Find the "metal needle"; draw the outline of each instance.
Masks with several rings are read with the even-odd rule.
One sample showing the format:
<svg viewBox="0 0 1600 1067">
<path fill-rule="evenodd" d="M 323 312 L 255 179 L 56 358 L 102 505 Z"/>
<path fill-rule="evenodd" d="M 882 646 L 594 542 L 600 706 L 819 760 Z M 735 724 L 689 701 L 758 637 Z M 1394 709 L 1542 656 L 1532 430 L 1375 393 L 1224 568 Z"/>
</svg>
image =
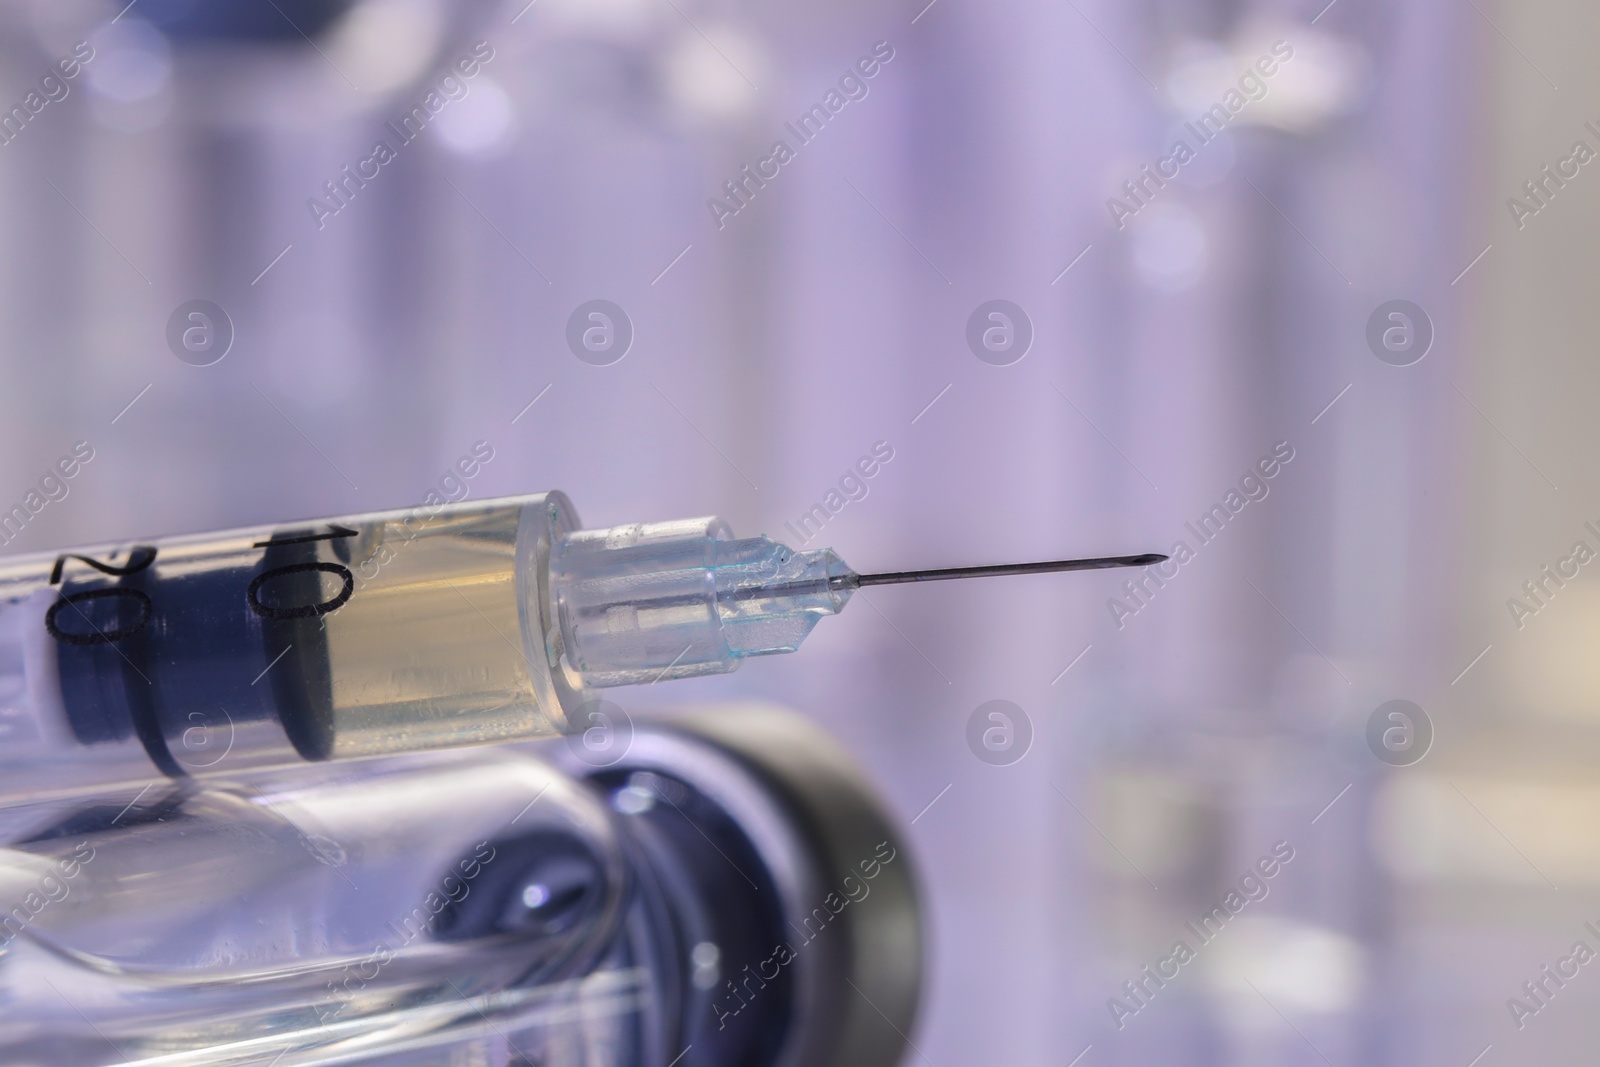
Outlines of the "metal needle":
<svg viewBox="0 0 1600 1067">
<path fill-rule="evenodd" d="M 830 579 L 830 588 L 844 588 L 966 578 L 1114 568 L 1149 566 L 1169 559 L 1166 554 L 1146 554 L 964 567 L 836 576 Z"/>
</svg>

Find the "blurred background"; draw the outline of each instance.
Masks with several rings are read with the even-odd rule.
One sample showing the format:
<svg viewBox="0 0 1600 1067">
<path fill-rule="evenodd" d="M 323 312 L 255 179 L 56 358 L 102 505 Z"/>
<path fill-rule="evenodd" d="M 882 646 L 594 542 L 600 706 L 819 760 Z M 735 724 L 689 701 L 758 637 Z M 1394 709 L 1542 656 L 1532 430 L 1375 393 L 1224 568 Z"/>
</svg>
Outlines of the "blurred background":
<svg viewBox="0 0 1600 1067">
<path fill-rule="evenodd" d="M 1600 925 L 1600 588 L 1586 563 L 1600 550 L 1594 250 L 1600 216 L 1600 71 L 1587 53 L 1600 27 L 1593 5 L 1472 0 L 1025 0 L 779 4 L 736 0 L 6 0 L 0 23 L 0 499 L 7 552 L 414 505 L 428 496 L 566 490 L 589 526 L 720 512 L 741 532 L 834 547 L 862 571 L 1152 550 L 1175 555 L 1165 569 L 885 589 L 817 632 L 800 655 L 750 663 L 733 676 L 612 693 L 634 715 L 752 696 L 795 707 L 826 725 L 866 766 L 916 843 L 933 950 L 910 1063 L 1498 1065 L 1586 1051 L 1600 975 L 1572 954 Z M 28 495 L 82 441 L 93 454 L 60 500 Z M 481 441 L 494 457 L 465 488 L 450 471 Z M 873 451 L 892 455 L 871 478 L 840 483 Z"/>
</svg>

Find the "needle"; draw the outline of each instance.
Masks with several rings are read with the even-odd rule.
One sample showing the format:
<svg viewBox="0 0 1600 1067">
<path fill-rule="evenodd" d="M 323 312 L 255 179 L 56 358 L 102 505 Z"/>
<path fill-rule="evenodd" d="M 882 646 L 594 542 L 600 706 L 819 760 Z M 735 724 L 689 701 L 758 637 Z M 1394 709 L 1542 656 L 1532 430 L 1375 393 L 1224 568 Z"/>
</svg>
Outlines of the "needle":
<svg viewBox="0 0 1600 1067">
<path fill-rule="evenodd" d="M 979 566 L 835 576 L 830 579 L 830 586 L 835 589 L 976 577 L 982 577 L 1128 567 L 1145 567 L 1162 562 L 1170 558 L 1162 554 L 1146 554 Z"/>
</svg>

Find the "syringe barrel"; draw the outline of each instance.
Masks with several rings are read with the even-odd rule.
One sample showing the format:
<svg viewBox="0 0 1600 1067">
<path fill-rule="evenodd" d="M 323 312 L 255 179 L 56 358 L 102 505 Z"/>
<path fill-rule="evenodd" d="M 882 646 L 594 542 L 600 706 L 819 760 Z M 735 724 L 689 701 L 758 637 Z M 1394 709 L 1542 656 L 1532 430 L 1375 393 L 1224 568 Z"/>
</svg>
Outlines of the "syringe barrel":
<svg viewBox="0 0 1600 1067">
<path fill-rule="evenodd" d="M 102 784 L 235 771 L 254 767 L 533 737 L 565 732 L 568 712 L 582 704 L 582 679 L 561 669 L 560 627 L 551 625 L 547 571 L 551 543 L 578 526 L 569 500 L 553 493 L 468 502 L 0 560 L 0 794 L 42 795 Z"/>
</svg>

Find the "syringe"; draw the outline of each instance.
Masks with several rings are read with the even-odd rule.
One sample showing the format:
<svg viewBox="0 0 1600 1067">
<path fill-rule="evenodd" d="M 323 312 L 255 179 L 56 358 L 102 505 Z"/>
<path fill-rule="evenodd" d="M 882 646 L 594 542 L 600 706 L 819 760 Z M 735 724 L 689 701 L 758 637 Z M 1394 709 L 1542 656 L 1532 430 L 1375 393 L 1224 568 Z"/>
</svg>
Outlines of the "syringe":
<svg viewBox="0 0 1600 1067">
<path fill-rule="evenodd" d="M 819 618 L 839 612 L 860 586 L 964 577 L 1147 565 L 1166 559 L 1154 554 L 926 571 L 857 574 L 830 549 L 798 551 L 765 537 L 735 539 L 726 523 L 714 517 L 581 530 L 568 498 L 554 492 L 0 560 L 0 796 L 76 790 L 85 785 L 230 771 L 301 760 L 324 760 L 544 736 L 580 729 L 591 689 L 731 672 L 747 657 L 796 651 Z"/>
</svg>

